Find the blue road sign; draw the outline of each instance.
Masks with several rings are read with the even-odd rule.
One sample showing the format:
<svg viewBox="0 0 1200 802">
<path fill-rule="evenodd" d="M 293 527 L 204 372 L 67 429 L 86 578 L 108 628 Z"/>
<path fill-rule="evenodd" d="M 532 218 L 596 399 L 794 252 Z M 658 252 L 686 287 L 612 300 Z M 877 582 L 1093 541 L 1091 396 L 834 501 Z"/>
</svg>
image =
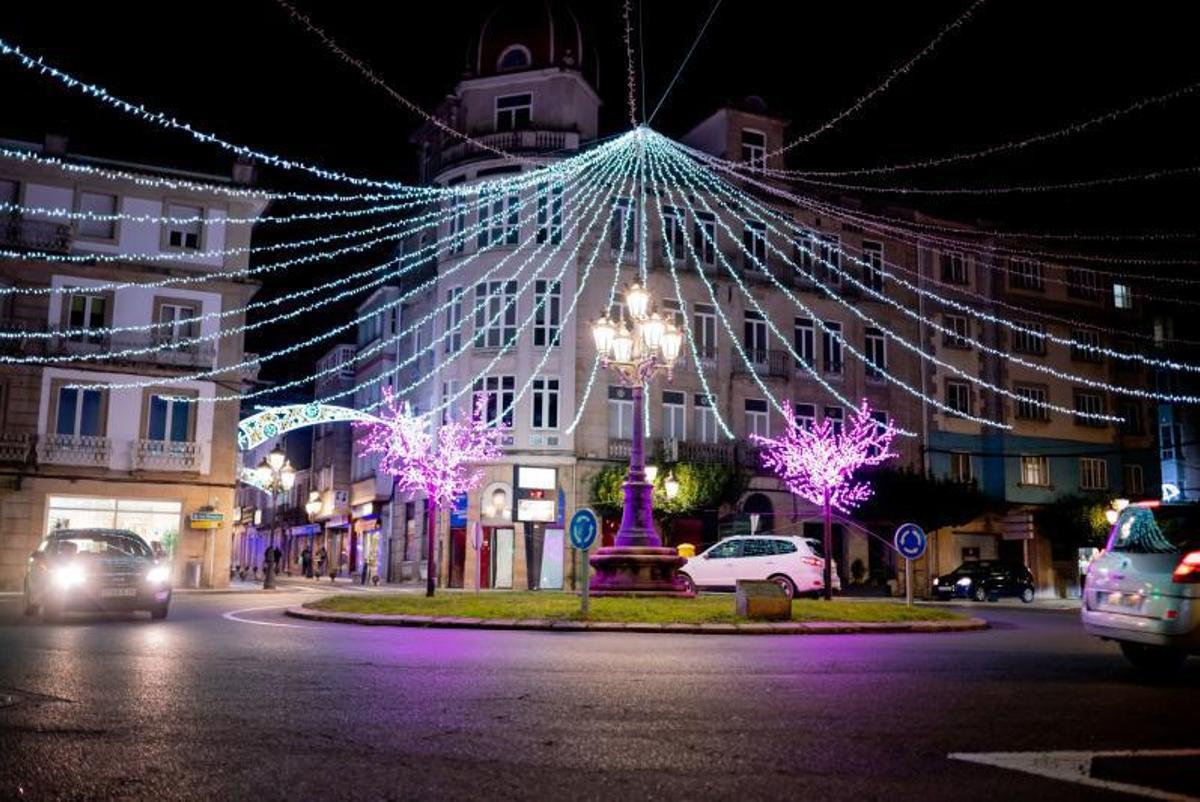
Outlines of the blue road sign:
<svg viewBox="0 0 1200 802">
<path fill-rule="evenodd" d="M 894 535 L 894 546 L 899 554 L 909 560 L 916 560 L 924 554 L 927 544 L 927 536 L 919 525 L 912 523 L 905 523 L 898 527 Z"/>
<path fill-rule="evenodd" d="M 587 550 L 595 541 L 599 531 L 599 522 L 594 512 L 586 508 L 582 508 L 575 512 L 570 521 L 569 528 L 569 535 L 571 544 L 575 549 Z"/>
</svg>

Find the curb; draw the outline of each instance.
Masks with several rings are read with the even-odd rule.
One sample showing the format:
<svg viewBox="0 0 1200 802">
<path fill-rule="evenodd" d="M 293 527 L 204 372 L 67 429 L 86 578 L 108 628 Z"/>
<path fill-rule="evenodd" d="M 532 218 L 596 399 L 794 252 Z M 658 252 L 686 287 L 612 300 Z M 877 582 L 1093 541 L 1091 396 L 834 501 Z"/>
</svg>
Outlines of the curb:
<svg viewBox="0 0 1200 802">
<path fill-rule="evenodd" d="M 595 621 L 554 621 L 543 619 L 489 619 L 441 616 L 366 614 L 317 610 L 295 605 L 284 610 L 287 616 L 312 621 L 369 626 L 411 627 L 492 630 L 514 630 L 568 632 L 584 631 L 671 634 L 776 635 L 939 633 L 978 631 L 990 627 L 984 619 L 968 618 L 957 621 L 928 621 L 872 623 L 838 622 L 776 622 L 687 624 L 683 623 L 630 623 Z"/>
</svg>

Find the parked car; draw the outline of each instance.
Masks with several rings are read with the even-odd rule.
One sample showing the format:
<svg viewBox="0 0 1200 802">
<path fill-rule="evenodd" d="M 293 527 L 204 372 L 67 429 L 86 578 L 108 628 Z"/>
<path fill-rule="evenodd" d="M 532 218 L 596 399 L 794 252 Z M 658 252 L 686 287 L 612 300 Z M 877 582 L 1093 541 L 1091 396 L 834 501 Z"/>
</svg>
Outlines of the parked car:
<svg viewBox="0 0 1200 802">
<path fill-rule="evenodd" d="M 978 602 L 995 600 L 1002 596 L 1016 596 L 1026 603 L 1031 603 L 1035 597 L 1036 587 L 1034 577 L 1025 565 L 994 560 L 981 560 L 964 563 L 950 573 L 937 577 L 931 586 L 934 599 L 970 598 Z"/>
<path fill-rule="evenodd" d="M 154 620 L 167 617 L 171 597 L 170 566 L 159 560 L 143 538 L 131 531 L 111 529 L 60 529 L 52 532 L 43 539 L 29 560 L 24 583 L 24 610 L 27 616 L 40 613 L 48 621 L 58 620 L 65 612 L 88 610 L 148 610 Z"/>
<path fill-rule="evenodd" d="M 1200 534 L 1194 510 L 1132 506 L 1124 508 L 1111 530 L 1105 547 L 1088 566 L 1081 610 L 1084 630 L 1101 638 L 1117 642 L 1126 658 L 1137 667 L 1152 670 L 1172 670 L 1179 667 L 1189 654 L 1200 654 Z"/>
<path fill-rule="evenodd" d="M 798 594 L 817 594 L 824 590 L 824 556 L 821 542 L 815 539 L 792 536 L 761 535 L 746 537 L 731 537 L 723 539 L 695 557 L 689 558 L 678 573 L 690 589 L 721 590 L 734 590 L 738 579 L 775 581 L 790 598 Z M 833 588 L 838 591 L 841 587 L 834 562 Z"/>
</svg>

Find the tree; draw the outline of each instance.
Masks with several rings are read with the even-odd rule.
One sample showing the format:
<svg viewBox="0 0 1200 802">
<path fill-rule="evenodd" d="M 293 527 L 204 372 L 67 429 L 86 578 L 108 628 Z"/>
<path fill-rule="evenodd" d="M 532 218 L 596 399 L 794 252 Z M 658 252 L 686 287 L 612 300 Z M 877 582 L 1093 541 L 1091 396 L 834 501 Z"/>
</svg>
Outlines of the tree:
<svg viewBox="0 0 1200 802">
<path fill-rule="evenodd" d="M 466 418 L 449 420 L 431 433 L 428 418 L 414 414 L 407 402 L 399 404 L 388 387 L 384 391 L 383 415 L 377 420 L 355 424 L 366 433 L 361 440 L 365 453 L 380 455 L 379 469 L 392 475 L 397 485 L 405 492 L 422 492 L 426 495 L 428 528 L 427 596 L 434 596 L 436 580 L 436 517 L 439 506 L 451 503 L 454 498 L 477 487 L 483 481 L 483 472 L 477 466 L 483 462 L 495 461 L 502 456 L 501 441 L 506 428 L 488 423 L 487 416 L 487 393 L 477 394 L 473 414 Z"/>
<path fill-rule="evenodd" d="M 908 469 L 899 470 L 879 469 L 869 475 L 876 492 L 858 508 L 858 515 L 861 519 L 894 526 L 907 522 L 914 522 L 931 531 L 947 526 L 962 525 L 977 518 L 989 510 L 991 503 L 974 483 L 957 482 L 947 478 L 938 478 Z"/>
<path fill-rule="evenodd" d="M 718 509 L 722 504 L 735 502 L 745 483 L 743 472 L 726 465 L 705 463 L 678 462 L 661 465 L 653 497 L 655 519 L 669 527 L 671 522 L 680 517 L 693 516 Z M 620 516 L 623 504 L 623 488 L 628 469 L 622 465 L 606 465 L 594 476 L 591 483 L 591 504 L 604 516 Z M 672 474 L 678 484 L 678 491 L 674 498 L 669 497 L 664 488 L 665 477 Z"/>
<path fill-rule="evenodd" d="M 790 419 L 783 435 L 775 439 L 752 434 L 750 439 L 761 448 L 760 456 L 763 466 L 777 475 L 792 492 L 822 507 L 824 522 L 824 595 L 827 601 L 832 599 L 832 509 L 848 514 L 856 506 L 872 496 L 871 483 L 855 479 L 855 473 L 864 467 L 879 465 L 898 455 L 889 448 L 897 432 L 890 421 L 879 421 L 874 418 L 865 398 L 846 429 L 835 431 L 834 421 L 827 417 L 811 427 Z"/>
</svg>

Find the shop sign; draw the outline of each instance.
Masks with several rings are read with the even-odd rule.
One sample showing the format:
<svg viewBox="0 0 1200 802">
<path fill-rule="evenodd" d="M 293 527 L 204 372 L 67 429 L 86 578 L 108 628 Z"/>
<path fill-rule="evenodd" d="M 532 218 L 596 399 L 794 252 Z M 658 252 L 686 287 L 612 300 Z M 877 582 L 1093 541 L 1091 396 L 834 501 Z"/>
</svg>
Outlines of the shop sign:
<svg viewBox="0 0 1200 802">
<path fill-rule="evenodd" d="M 559 501 L 557 468 L 553 467 L 529 466 L 515 465 L 514 470 L 514 484 L 516 501 L 514 521 L 550 523 L 559 521 L 558 506 Z"/>
<path fill-rule="evenodd" d="M 450 526 L 455 528 L 460 527 L 465 527 L 467 523 L 468 507 L 468 496 L 465 492 L 456 496 L 453 500 L 450 510 Z"/>
<path fill-rule="evenodd" d="M 334 490 L 333 507 L 339 510 L 346 509 L 349 505 L 349 491 L 345 490 Z"/>
<path fill-rule="evenodd" d="M 352 514 L 354 518 L 363 518 L 375 515 L 375 510 L 373 502 L 365 502 L 367 503 L 360 504 L 352 508 Z"/>
<path fill-rule="evenodd" d="M 190 514 L 190 525 L 191 529 L 209 530 L 218 528 L 224 520 L 224 514 L 216 511 L 202 511 L 194 512 Z"/>
</svg>

